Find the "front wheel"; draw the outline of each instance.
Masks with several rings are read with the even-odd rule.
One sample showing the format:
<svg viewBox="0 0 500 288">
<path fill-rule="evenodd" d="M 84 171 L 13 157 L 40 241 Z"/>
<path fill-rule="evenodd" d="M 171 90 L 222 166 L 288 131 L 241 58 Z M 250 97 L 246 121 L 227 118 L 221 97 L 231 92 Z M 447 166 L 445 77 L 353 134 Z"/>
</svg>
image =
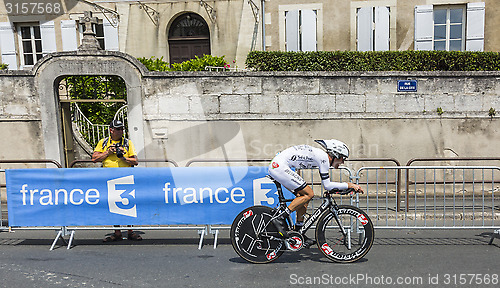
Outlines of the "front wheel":
<svg viewBox="0 0 500 288">
<path fill-rule="evenodd" d="M 274 239 L 269 235 L 277 235 L 277 229 L 270 221 L 274 212 L 272 208 L 265 206 L 252 206 L 240 212 L 233 222 L 231 227 L 230 234 L 231 241 L 233 248 L 238 255 L 245 260 L 252 263 L 261 264 L 272 262 L 282 255 L 285 249 L 283 241 Z"/>
<path fill-rule="evenodd" d="M 374 240 L 374 230 L 372 222 L 366 213 L 360 209 L 356 207 L 348 205 L 340 205 L 338 211 L 338 220 L 344 229 L 345 235 L 342 232 L 333 212 L 329 211 L 324 212 L 318 221 L 316 229 L 316 236 L 318 247 L 327 258 L 336 262 L 345 263 L 355 262 L 365 256 L 371 248 Z"/>
</svg>

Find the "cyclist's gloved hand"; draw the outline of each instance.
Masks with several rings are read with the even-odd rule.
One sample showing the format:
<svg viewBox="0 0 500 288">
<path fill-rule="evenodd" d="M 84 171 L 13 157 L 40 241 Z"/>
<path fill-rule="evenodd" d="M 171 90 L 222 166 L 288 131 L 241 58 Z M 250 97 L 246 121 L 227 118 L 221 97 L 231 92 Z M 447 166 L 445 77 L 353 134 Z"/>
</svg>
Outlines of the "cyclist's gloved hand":
<svg viewBox="0 0 500 288">
<path fill-rule="evenodd" d="M 347 185 L 348 183 L 348 188 L 350 188 L 354 189 L 356 193 L 361 193 L 363 194 L 364 192 L 361 187 L 362 186 L 352 183 L 348 182 Z"/>
</svg>

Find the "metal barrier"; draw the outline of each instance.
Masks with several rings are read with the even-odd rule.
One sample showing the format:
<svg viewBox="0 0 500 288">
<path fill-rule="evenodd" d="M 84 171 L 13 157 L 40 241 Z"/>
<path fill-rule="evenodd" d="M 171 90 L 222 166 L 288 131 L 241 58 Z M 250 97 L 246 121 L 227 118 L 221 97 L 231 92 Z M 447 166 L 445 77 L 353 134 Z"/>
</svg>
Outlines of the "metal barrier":
<svg viewBox="0 0 500 288">
<path fill-rule="evenodd" d="M 0 174 L 2 174 L 1 178 L 2 180 L 0 183 L 0 231 L 9 229 L 8 224 L 8 215 L 6 199 L 6 192 L 1 192 L 6 190 L 5 176 L 4 178 L 5 173 L 5 169 L 0 169 Z M 0 164 L 24 164 L 26 169 L 28 164 L 43 164 L 47 165 L 47 164 L 56 166 L 58 168 L 62 168 L 62 165 L 58 162 L 54 160 L 48 159 L 10 159 L 6 160 L 0 160 Z"/>
<path fill-rule="evenodd" d="M 452 162 L 461 161 L 500 161 L 500 157 L 443 157 L 439 158 L 415 158 L 411 159 L 407 162 L 406 166 L 410 166 L 414 163 L 419 162 L 441 162 L 454 161 Z M 413 184 L 415 184 L 410 181 L 409 182 L 408 176 L 409 174 L 407 172 L 406 177 L 406 190 L 407 192 L 409 188 L 408 186 Z M 408 205 L 406 205 L 406 210 L 408 210 Z M 400 211 L 399 207 L 398 206 L 398 211 Z M 439 182 L 438 182 L 438 184 L 443 184 Z M 416 183 L 419 184 L 423 184 L 421 183 Z M 451 165 L 449 166 L 453 166 L 455 165 Z"/>
<path fill-rule="evenodd" d="M 362 186 L 366 193 L 355 197 L 343 196 L 338 198 L 341 205 L 345 201 L 358 206 L 369 214 L 376 228 L 397 229 L 500 229 L 500 200 L 498 194 L 498 179 L 499 166 L 401 166 L 397 160 L 388 158 L 370 158 L 368 159 L 352 159 L 351 162 L 380 162 L 389 161 L 397 166 L 373 167 L 363 167 L 355 172 L 349 168 L 331 169 L 330 178 L 334 181 L 343 182 L 347 181 L 354 182 Z M 220 230 L 230 229 L 227 225 L 216 226 L 208 225 L 190 225 L 188 226 L 134 226 L 134 229 L 149 230 L 197 230 L 200 236 L 199 249 L 202 247 L 204 235 L 214 234 L 214 249 L 217 244 L 217 238 Z M 313 189 L 316 195 L 322 195 L 323 189 L 317 169 L 301 169 L 299 173 Z M 270 159 L 199 159 L 188 161 L 186 168 L 195 163 L 269 163 Z M 61 227 L 51 248 L 64 236 L 70 235 L 69 248 L 76 230 L 113 230 L 117 227 Z M 62 168 L 60 164 L 53 160 L 0 160 L 0 164 L 50 164 Z M 419 161 L 500 160 L 500 158 L 427 158 L 413 159 L 409 164 Z M 0 208 L 1 215 L 0 230 L 8 230 L 7 210 L 3 202 Z M 167 162 L 178 168 L 176 161 L 160 159 L 147 159 L 140 162 Z M 17 230 L 29 229 L 48 230 L 58 229 L 58 227 L 16 227 Z M 76 160 L 71 163 L 70 167 L 83 163 L 92 163 L 92 160 Z M 0 193 L 7 185 L 0 183 Z M 402 201 L 405 206 L 404 212 L 399 208 Z M 314 209 L 314 201 L 312 201 L 309 209 Z M 401 187 L 406 187 L 402 194 Z"/>
<path fill-rule="evenodd" d="M 500 182 L 498 174 L 500 168 L 495 166 L 404 166 L 400 167 L 364 167 L 358 170 L 356 174 L 357 183 L 362 186 L 367 193 L 363 195 L 357 195 L 357 205 L 369 214 L 376 228 L 447 229 L 487 228 L 498 229 L 500 225 L 500 201 L 496 185 Z M 390 184 L 397 176 L 398 170 L 405 174 L 406 184 L 406 190 L 402 199 L 407 207 L 403 212 L 397 209 L 397 195 L 395 185 Z"/>
<path fill-rule="evenodd" d="M 407 162 L 406 166 L 410 166 L 414 163 L 419 162 L 434 162 L 455 161 L 500 161 L 500 157 L 443 157 L 439 158 L 415 158 L 411 159 Z"/>
</svg>

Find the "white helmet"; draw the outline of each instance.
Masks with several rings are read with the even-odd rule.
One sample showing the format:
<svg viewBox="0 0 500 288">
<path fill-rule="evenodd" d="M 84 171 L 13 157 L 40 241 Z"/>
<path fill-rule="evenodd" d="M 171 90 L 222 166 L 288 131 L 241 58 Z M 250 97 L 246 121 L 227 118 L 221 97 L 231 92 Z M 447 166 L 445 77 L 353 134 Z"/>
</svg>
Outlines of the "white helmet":
<svg viewBox="0 0 500 288">
<path fill-rule="evenodd" d="M 342 158 L 347 159 L 349 156 L 349 150 L 346 144 L 338 140 L 333 139 L 329 140 L 313 140 L 322 146 L 326 151 L 328 154 L 335 158 Z"/>
</svg>

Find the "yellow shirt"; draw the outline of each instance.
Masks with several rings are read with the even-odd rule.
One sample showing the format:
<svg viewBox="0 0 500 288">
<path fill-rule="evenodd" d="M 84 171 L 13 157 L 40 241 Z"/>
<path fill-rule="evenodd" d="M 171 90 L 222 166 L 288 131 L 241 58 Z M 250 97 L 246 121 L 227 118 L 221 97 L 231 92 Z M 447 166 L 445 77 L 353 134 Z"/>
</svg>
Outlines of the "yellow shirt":
<svg viewBox="0 0 500 288">
<path fill-rule="evenodd" d="M 112 153 L 106 158 L 102 162 L 103 166 L 108 168 L 113 167 L 133 167 L 129 163 L 117 157 L 115 153 Z M 107 144 L 104 148 L 103 145 L 105 138 L 104 138 L 99 141 L 94 151 L 103 153 L 107 151 L 109 147 L 115 145 L 115 143 L 119 143 L 123 144 L 122 140 L 114 141 L 110 137 Z M 125 150 L 124 157 L 128 158 L 134 156 L 136 156 L 136 152 L 133 143 L 128 139 L 128 148 L 121 146 Z"/>
</svg>

